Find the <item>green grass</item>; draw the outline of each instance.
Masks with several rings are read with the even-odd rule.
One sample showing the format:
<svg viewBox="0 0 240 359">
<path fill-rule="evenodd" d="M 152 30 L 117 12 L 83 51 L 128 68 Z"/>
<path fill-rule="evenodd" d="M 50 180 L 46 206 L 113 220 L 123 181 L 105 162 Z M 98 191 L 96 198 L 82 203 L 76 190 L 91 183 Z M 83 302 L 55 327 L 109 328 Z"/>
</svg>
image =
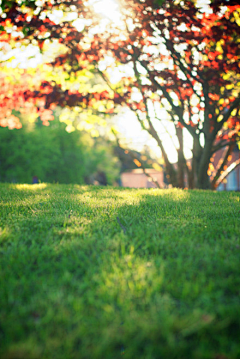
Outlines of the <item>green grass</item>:
<svg viewBox="0 0 240 359">
<path fill-rule="evenodd" d="M 0 221 L 0 359 L 116 359 L 124 357 L 130 359 L 193 359 L 236 359 L 240 357 L 240 194 L 197 191 L 142 189 L 143 190 L 90 187 L 73 185 L 14 185 L 0 184 L 1 207 Z"/>
</svg>

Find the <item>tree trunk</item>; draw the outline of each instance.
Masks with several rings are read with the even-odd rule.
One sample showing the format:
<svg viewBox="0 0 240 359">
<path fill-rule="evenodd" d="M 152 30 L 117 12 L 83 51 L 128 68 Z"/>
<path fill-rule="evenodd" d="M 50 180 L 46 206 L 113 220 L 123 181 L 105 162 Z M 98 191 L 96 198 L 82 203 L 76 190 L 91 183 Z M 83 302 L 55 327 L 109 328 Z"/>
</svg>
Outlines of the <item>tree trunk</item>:
<svg viewBox="0 0 240 359">
<path fill-rule="evenodd" d="M 211 189 L 210 179 L 207 173 L 211 156 L 212 145 L 213 143 L 212 139 L 209 139 L 205 138 L 205 144 L 201 154 L 200 160 L 197 164 L 196 173 L 197 177 L 196 188 L 201 189 Z"/>
<path fill-rule="evenodd" d="M 202 174 L 198 176 L 197 183 L 197 184 L 196 188 L 201 189 L 211 189 L 210 180 L 208 175 L 207 174 L 208 165 L 205 170 L 204 168 L 204 173 L 202 173 Z"/>
<path fill-rule="evenodd" d="M 179 142 L 178 157 L 178 162 L 177 177 L 178 187 L 181 188 L 185 188 L 184 173 L 185 175 L 186 169 L 186 162 L 183 151 L 183 130 L 181 127 L 177 127 L 176 130 L 176 134 Z"/>
<path fill-rule="evenodd" d="M 148 119 L 149 127 L 148 131 L 151 136 L 156 140 L 158 145 L 161 150 L 165 165 L 165 168 L 167 175 L 168 180 L 170 184 L 174 187 L 178 187 L 177 174 L 175 169 L 172 163 L 169 162 L 168 157 L 164 148 L 162 142 L 157 133 L 150 120 L 151 119 Z"/>
<path fill-rule="evenodd" d="M 189 188 L 193 189 L 196 188 L 197 180 L 197 170 L 199 166 L 200 161 L 202 152 L 202 148 L 201 146 L 198 138 L 193 138 L 192 160 L 191 166 L 191 170 L 188 181 Z"/>
<path fill-rule="evenodd" d="M 193 159 L 192 161 L 192 165 L 191 170 L 189 167 L 188 172 L 188 187 L 189 189 L 193 189 L 195 188 L 194 173 L 194 168 L 195 170 Z"/>
</svg>

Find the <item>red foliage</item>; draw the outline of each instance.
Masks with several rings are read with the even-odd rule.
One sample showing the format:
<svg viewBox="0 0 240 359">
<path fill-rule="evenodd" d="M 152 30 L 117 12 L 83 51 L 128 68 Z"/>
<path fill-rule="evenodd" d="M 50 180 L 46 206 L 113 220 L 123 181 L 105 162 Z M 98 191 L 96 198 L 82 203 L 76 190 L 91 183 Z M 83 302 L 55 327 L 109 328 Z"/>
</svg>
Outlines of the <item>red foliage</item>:
<svg viewBox="0 0 240 359">
<path fill-rule="evenodd" d="M 59 9 L 59 2 L 45 1 L 38 12 L 35 2 L 31 2 L 31 11 L 27 12 L 17 1 L 7 2 L 4 10 L 6 18 L 0 18 L 0 24 L 4 29 L 0 35 L 0 41 L 10 41 L 10 37 L 16 41 L 37 40 L 41 50 L 46 39 L 56 40 L 66 45 L 67 51 L 56 58 L 51 65 L 70 71 L 76 72 L 92 64 L 98 68 L 98 62 L 106 56 L 112 56 L 118 63 L 127 64 L 135 70 L 135 78 L 121 81 L 122 91 L 96 93 L 90 92 L 86 94 L 75 91 L 64 90 L 59 86 L 45 81 L 33 91 L 23 87 L 15 87 L 10 97 L 5 83 L 1 89 L 2 122 L 6 117 L 7 111 L 21 106 L 42 100 L 47 111 L 53 104 L 61 106 L 91 106 L 93 99 L 100 101 L 113 101 L 116 105 L 125 104 L 135 111 L 146 111 L 146 101 L 154 95 L 161 100 L 165 97 L 172 108 L 173 114 L 179 118 L 174 122 L 186 127 L 191 126 L 196 132 L 203 128 L 203 120 L 191 120 L 191 115 L 196 113 L 194 107 L 207 113 L 204 120 L 209 123 L 205 126 L 212 133 L 217 133 L 226 121 L 228 127 L 238 126 L 238 122 L 230 115 L 233 109 L 240 106 L 232 89 L 227 88 L 234 81 L 223 76 L 233 73 L 232 77 L 239 72 L 239 45 L 237 41 L 239 34 L 239 26 L 236 20 L 239 15 L 239 5 L 232 6 L 225 2 L 225 11 L 220 11 L 221 1 L 211 3 L 213 12 L 200 12 L 193 1 L 187 0 L 177 4 L 172 1 L 165 1 L 161 9 L 157 8 L 153 0 L 136 1 L 121 0 L 123 16 L 127 24 L 130 17 L 131 28 L 122 28 L 120 32 L 113 26 L 103 33 L 89 34 L 88 29 L 95 26 L 98 20 L 92 13 L 85 0 L 74 1 L 66 0 L 61 2 L 61 8 L 69 11 L 74 5 L 79 18 L 90 19 L 93 23 L 85 26 L 85 30 L 80 32 L 74 27 L 71 21 L 57 22 L 47 13 Z M 136 64 L 146 71 L 146 81 L 142 82 L 139 76 Z M 142 100 L 133 101 L 133 88 L 137 88 L 142 95 Z M 41 119 L 51 118 L 50 113 L 41 110 Z M 171 97 L 172 92 L 176 94 L 180 104 L 175 104 Z M 190 100 L 194 97 L 199 98 L 199 104 L 192 106 Z M 190 116 L 186 123 L 181 117 L 184 112 L 188 112 Z M 215 110 L 219 111 L 218 117 Z"/>
</svg>

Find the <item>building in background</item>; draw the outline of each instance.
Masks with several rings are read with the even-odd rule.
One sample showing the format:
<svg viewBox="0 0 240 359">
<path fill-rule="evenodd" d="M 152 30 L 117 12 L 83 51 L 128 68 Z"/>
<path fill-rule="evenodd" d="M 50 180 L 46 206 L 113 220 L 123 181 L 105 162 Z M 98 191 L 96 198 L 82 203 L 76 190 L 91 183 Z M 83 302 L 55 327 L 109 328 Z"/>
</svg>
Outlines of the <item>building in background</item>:
<svg viewBox="0 0 240 359">
<path fill-rule="evenodd" d="M 226 190 L 229 191 L 240 191 L 240 166 L 237 166 L 233 171 L 229 173 L 229 174 L 218 187 L 217 190 L 220 191 Z M 240 159 L 240 152 L 238 147 L 237 144 L 231 155 L 231 158 L 228 164 L 228 166 L 229 166 Z M 221 150 L 216 153 L 215 159 L 213 160 L 217 162 L 220 159 L 222 155 L 224 150 Z"/>
<path fill-rule="evenodd" d="M 139 188 L 156 188 L 154 181 L 158 181 L 160 188 L 168 188 L 168 183 L 164 169 L 164 168 L 161 164 L 162 170 L 156 170 L 152 168 L 147 168 L 146 170 L 148 177 L 144 172 L 142 168 L 136 168 L 137 166 L 133 158 L 129 155 L 129 151 L 117 148 L 116 153 L 122 164 L 121 171 L 121 178 L 120 185 L 124 187 Z M 240 165 L 233 170 L 229 174 L 217 188 L 217 191 L 240 191 Z M 212 164 L 216 170 L 219 165 L 219 162 L 224 156 L 225 147 L 216 152 L 213 157 Z M 237 145 L 236 145 L 229 159 L 228 167 L 240 160 L 240 151 Z M 140 159 L 143 163 L 145 167 L 154 163 L 150 160 L 143 162 L 141 157 L 141 153 L 135 151 L 131 151 L 135 156 L 135 157 Z M 187 178 L 185 178 L 185 183 L 187 187 Z M 189 162 L 190 167 L 191 165 L 191 158 Z"/>
<path fill-rule="evenodd" d="M 156 184 L 153 182 L 158 182 L 158 183 L 161 188 L 165 188 L 166 186 L 165 179 L 165 175 L 164 171 L 158 171 L 154 169 L 147 169 L 145 170 L 148 175 L 148 177 L 143 171 L 143 169 L 139 168 L 137 169 L 129 170 L 122 173 L 121 176 L 121 183 L 123 187 L 138 188 L 157 188 Z"/>
</svg>

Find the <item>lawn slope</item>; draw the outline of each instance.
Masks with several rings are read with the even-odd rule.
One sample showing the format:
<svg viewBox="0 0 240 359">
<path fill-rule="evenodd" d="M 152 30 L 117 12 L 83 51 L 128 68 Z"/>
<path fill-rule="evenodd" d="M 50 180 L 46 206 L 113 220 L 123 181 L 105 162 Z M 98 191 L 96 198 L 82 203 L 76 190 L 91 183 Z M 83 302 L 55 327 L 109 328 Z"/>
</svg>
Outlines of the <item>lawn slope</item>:
<svg viewBox="0 0 240 359">
<path fill-rule="evenodd" d="M 236 359 L 240 357 L 240 194 L 201 191 L 106 188 L 71 185 L 14 185 L 0 184 L 1 207 L 0 212 L 0 359 L 116 359 L 124 357 L 130 359 L 193 359 Z"/>
</svg>

